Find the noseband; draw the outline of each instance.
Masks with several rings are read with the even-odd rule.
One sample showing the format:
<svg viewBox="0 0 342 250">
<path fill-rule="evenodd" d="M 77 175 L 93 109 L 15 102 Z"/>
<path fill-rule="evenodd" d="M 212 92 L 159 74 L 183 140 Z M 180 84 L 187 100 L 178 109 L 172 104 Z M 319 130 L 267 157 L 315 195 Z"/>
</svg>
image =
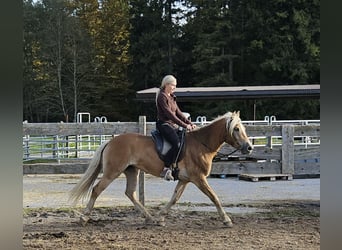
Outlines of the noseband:
<svg viewBox="0 0 342 250">
<path fill-rule="evenodd" d="M 234 150 L 228 154 L 224 154 L 217 151 L 216 150 L 216 155 L 222 157 L 227 157 L 231 155 L 241 149 L 239 148 L 238 148 Z M 230 119 L 227 124 L 226 128 L 228 128 L 228 133 L 229 133 L 231 121 L 232 121 L 232 120 L 231 116 Z M 201 141 L 200 142 L 201 144 L 211 151 L 212 151 L 207 144 Z"/>
</svg>

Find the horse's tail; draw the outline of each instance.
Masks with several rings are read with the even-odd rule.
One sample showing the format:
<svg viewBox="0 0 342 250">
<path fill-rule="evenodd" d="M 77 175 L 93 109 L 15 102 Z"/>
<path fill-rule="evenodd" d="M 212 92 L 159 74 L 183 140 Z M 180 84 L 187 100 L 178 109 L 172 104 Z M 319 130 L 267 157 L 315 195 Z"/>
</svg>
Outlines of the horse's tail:
<svg viewBox="0 0 342 250">
<path fill-rule="evenodd" d="M 69 194 L 69 201 L 74 205 L 76 205 L 77 201 L 81 199 L 85 199 L 89 197 L 94 183 L 100 172 L 102 167 L 102 162 L 101 160 L 102 156 L 102 152 L 109 142 L 110 141 L 106 141 L 96 150 L 94 155 L 90 162 L 88 167 L 86 171 L 81 179 L 72 189 Z"/>
</svg>

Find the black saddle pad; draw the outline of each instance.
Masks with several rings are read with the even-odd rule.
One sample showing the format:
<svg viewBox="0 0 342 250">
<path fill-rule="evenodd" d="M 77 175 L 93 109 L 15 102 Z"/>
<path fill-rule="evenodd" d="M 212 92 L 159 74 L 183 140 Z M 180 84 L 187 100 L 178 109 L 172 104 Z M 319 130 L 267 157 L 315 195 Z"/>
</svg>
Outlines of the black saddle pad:
<svg viewBox="0 0 342 250">
<path fill-rule="evenodd" d="M 164 139 L 162 135 L 157 129 L 152 131 L 151 130 L 152 140 L 153 140 L 155 144 L 156 150 L 160 158 L 160 159 L 164 161 L 164 157 L 166 153 L 167 153 L 171 146 L 165 138 Z M 177 163 L 178 162 L 183 158 L 185 145 L 185 130 L 178 130 L 177 133 L 180 140 L 180 148 L 178 149 L 179 153 L 179 155 L 177 159 Z"/>
</svg>

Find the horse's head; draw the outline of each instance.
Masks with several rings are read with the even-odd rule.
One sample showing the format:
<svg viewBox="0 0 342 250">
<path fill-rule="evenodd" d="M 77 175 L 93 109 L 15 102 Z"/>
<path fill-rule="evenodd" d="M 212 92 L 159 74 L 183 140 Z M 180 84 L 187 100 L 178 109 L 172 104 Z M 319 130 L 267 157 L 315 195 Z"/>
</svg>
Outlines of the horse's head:
<svg viewBox="0 0 342 250">
<path fill-rule="evenodd" d="M 236 111 L 238 112 L 229 112 L 228 114 L 226 126 L 227 126 L 227 133 L 226 142 L 235 148 L 241 151 L 242 154 L 249 154 L 253 151 L 253 146 L 248 137 L 244 126 L 241 122 L 240 115 L 240 111 Z"/>
</svg>

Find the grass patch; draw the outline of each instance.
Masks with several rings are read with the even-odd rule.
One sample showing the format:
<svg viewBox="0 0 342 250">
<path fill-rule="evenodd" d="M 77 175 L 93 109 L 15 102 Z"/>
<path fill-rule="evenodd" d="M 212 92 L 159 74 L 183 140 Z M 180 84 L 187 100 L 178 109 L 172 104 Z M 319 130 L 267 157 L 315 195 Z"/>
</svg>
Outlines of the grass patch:
<svg viewBox="0 0 342 250">
<path fill-rule="evenodd" d="M 45 163 L 56 163 L 59 161 L 56 159 L 46 159 L 42 158 L 40 159 L 35 159 L 29 160 L 22 162 L 25 164 L 30 164 Z"/>
</svg>

